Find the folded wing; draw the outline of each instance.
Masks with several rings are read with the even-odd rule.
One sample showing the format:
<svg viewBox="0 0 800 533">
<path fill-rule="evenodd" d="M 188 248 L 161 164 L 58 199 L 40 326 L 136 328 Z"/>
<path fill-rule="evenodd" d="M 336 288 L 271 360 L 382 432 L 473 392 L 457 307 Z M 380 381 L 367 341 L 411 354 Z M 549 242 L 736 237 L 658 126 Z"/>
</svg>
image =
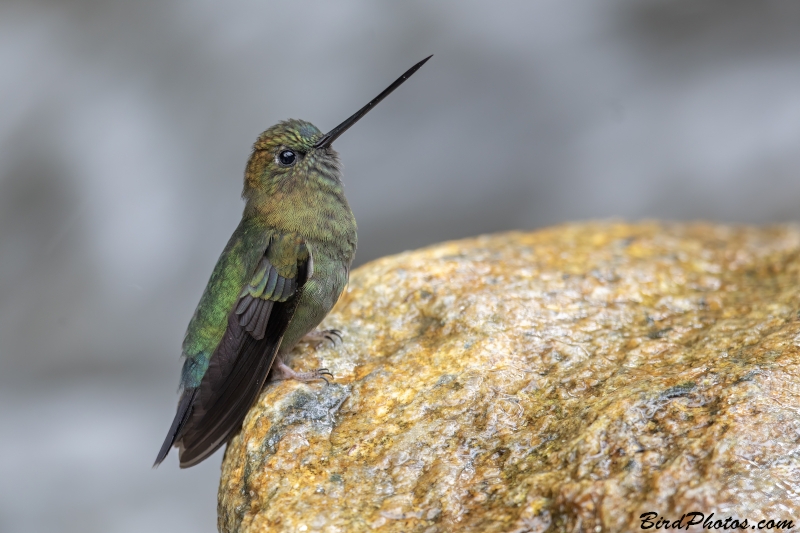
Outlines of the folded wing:
<svg viewBox="0 0 800 533">
<path fill-rule="evenodd" d="M 243 289 L 228 317 L 227 327 L 222 339 L 210 358 L 209 365 L 198 387 L 184 390 L 179 405 L 178 411 L 156 462 L 160 463 L 174 444 L 180 448 L 180 467 L 190 467 L 202 461 L 224 444 L 240 427 L 249 409 L 262 389 L 287 327 L 297 306 L 299 289 L 311 275 L 313 264 L 310 251 L 298 235 L 272 235 L 265 252 L 249 282 Z"/>
</svg>

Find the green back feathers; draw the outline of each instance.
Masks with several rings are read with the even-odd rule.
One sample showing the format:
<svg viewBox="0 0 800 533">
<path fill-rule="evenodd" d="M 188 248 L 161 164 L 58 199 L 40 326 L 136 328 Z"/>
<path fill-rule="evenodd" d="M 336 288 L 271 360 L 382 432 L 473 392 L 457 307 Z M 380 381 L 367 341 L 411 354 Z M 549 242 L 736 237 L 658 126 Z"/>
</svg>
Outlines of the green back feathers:
<svg viewBox="0 0 800 533">
<path fill-rule="evenodd" d="M 181 385 L 186 388 L 197 387 L 208 366 L 209 359 L 221 340 L 225 332 L 229 314 L 237 301 L 243 288 L 249 282 L 263 255 L 269 241 L 270 234 L 261 226 L 250 219 L 244 218 L 236 229 L 217 262 L 209 281 L 187 329 L 183 344 L 183 354 L 186 358 L 182 374 Z"/>
</svg>

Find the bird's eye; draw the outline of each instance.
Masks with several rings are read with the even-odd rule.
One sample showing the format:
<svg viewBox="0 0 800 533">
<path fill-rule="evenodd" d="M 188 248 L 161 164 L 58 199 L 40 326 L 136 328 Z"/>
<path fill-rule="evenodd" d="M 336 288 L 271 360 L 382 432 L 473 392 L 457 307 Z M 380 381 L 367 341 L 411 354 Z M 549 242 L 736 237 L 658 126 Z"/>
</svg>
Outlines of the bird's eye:
<svg viewBox="0 0 800 533">
<path fill-rule="evenodd" d="M 278 157 L 278 161 L 281 165 L 285 166 L 289 166 L 293 165 L 296 161 L 296 155 L 294 151 L 290 150 L 284 150 L 279 153 Z"/>
</svg>

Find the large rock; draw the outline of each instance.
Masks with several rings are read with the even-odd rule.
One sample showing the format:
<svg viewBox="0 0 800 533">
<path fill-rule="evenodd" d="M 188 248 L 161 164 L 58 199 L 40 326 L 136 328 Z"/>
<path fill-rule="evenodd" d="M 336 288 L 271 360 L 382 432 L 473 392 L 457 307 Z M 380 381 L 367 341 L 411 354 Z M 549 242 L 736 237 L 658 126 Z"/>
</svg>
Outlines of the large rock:
<svg viewBox="0 0 800 533">
<path fill-rule="evenodd" d="M 379 260 L 353 272 L 348 290 L 324 325 L 344 332 L 343 346 L 296 349 L 295 368 L 328 367 L 337 376 L 333 384 L 284 382 L 269 385 L 225 453 L 219 496 L 219 529 L 224 532 L 321 531 L 453 532 L 640 531 L 642 513 L 652 512 L 673 521 L 690 512 L 756 523 L 760 520 L 800 520 L 800 230 L 788 226 L 767 228 L 645 223 L 569 225 L 532 233 L 510 233 L 448 243 Z"/>
</svg>

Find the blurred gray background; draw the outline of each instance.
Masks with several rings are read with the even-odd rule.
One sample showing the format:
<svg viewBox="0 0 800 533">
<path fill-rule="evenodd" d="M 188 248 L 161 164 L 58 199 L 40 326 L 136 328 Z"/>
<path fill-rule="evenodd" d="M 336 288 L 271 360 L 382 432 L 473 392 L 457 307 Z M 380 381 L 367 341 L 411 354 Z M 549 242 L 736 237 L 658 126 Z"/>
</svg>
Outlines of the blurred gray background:
<svg viewBox="0 0 800 533">
<path fill-rule="evenodd" d="M 157 471 L 150 467 L 174 413 L 182 335 L 215 261 L 241 214 L 241 176 L 252 142 L 261 131 L 282 118 L 305 118 L 326 130 L 338 124 L 424 55 L 436 55 L 420 72 L 335 144 L 344 161 L 347 193 L 358 220 L 360 240 L 357 262 L 447 239 L 514 228 L 534 228 L 570 220 L 602 217 L 696 219 L 759 223 L 796 219 L 800 198 L 800 3 L 784 1 L 550 1 L 324 2 L 3 0 L 0 4 L 0 532 L 213 532 L 220 454 L 191 470 L 178 471 L 174 453 Z"/>
</svg>

